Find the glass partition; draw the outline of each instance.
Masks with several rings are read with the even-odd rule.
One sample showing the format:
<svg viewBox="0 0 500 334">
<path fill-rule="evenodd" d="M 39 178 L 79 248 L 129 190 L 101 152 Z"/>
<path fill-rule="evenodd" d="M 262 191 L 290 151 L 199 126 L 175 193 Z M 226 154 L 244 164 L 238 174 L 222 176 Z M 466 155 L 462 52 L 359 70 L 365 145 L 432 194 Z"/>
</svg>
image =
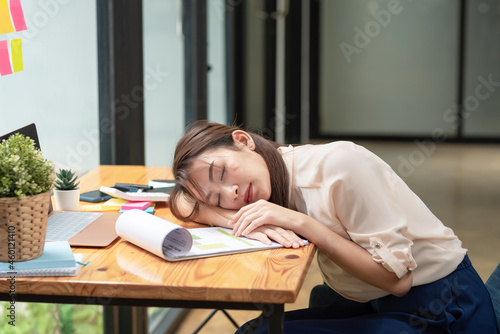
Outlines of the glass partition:
<svg viewBox="0 0 500 334">
<path fill-rule="evenodd" d="M 456 104 L 458 83 L 459 21 L 459 2 L 442 0 L 400 1 L 379 0 L 375 1 L 332 1 L 321 1 L 320 24 L 320 111 L 319 132 L 326 135 L 427 136 L 438 130 L 453 136 L 456 131 L 456 117 L 449 112 Z"/>
<path fill-rule="evenodd" d="M 23 9 L 28 30 L 24 31 L 0 35 L 0 40 L 22 39 L 23 71 L 0 77 L 0 133 L 6 133 L 33 122 L 37 125 L 41 147 L 45 157 L 55 163 L 57 167 L 71 167 L 83 173 L 99 165 L 98 108 L 97 49 L 96 16 L 96 6 L 94 1 L 23 1 Z"/>
<path fill-rule="evenodd" d="M 184 126 L 184 81 L 183 40 L 181 24 L 181 10 L 179 1 L 167 1 L 149 0 L 143 2 L 144 79 L 145 97 L 144 104 L 145 112 L 145 145 L 146 165 L 153 166 L 167 166 L 171 165 L 176 142 L 182 133 Z"/>
<path fill-rule="evenodd" d="M 497 1 L 489 0 L 475 0 L 467 2 L 467 26 L 465 37 L 465 57 L 466 61 L 464 89 L 464 109 L 463 113 L 464 123 L 464 137 L 474 137 L 485 138 L 492 137 L 496 138 L 500 137 L 500 114 L 499 110 L 500 96 L 497 89 L 500 85 L 500 64 L 497 59 L 500 52 L 500 7 Z"/>
<path fill-rule="evenodd" d="M 40 142 L 44 157 L 54 162 L 56 167 L 70 167 L 82 174 L 99 165 L 98 106 L 97 53 L 96 10 L 95 1 L 23 1 L 22 5 L 28 30 L 19 32 L 0 35 L 0 40 L 22 39 L 23 70 L 9 75 L 0 76 L 0 134 L 6 133 L 31 123 L 36 123 Z M 37 303 L 19 303 L 15 306 L 20 310 L 15 326 L 19 333 L 48 332 L 56 330 L 68 332 L 78 327 L 78 332 L 102 333 L 102 307 L 93 305 L 64 305 Z M 0 333 L 11 332 L 12 326 L 3 320 L 0 324 Z M 6 302 L 0 302 L 1 314 L 5 319 Z"/>
</svg>

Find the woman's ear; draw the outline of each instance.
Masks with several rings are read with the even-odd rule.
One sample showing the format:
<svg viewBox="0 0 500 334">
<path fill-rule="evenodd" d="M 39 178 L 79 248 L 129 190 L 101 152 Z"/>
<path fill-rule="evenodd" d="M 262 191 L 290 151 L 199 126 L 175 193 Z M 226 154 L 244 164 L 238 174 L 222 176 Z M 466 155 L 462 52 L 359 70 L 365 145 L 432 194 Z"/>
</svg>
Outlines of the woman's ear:
<svg viewBox="0 0 500 334">
<path fill-rule="evenodd" d="M 246 147 L 252 150 L 255 150 L 255 144 L 252 137 L 246 132 L 242 130 L 234 130 L 232 133 L 232 137 L 234 142 L 236 146 L 241 147 Z"/>
</svg>

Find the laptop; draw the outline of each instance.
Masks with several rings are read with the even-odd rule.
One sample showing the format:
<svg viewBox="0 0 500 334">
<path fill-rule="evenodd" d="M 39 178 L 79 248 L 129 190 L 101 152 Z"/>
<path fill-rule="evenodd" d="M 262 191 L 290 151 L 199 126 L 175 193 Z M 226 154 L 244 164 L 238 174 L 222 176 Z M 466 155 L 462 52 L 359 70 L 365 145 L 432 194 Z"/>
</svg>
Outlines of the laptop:
<svg viewBox="0 0 500 334">
<path fill-rule="evenodd" d="M 105 247 L 112 243 L 118 236 L 115 229 L 115 225 L 120 213 L 112 212 L 91 212 L 61 211 L 53 210 L 51 201 L 49 208 L 49 213 L 46 237 L 46 241 L 68 241 L 71 246 L 96 247 Z M 20 133 L 34 140 L 35 147 L 41 149 L 35 124 L 33 123 L 1 136 L 0 137 L 0 142 L 15 133 Z"/>
</svg>

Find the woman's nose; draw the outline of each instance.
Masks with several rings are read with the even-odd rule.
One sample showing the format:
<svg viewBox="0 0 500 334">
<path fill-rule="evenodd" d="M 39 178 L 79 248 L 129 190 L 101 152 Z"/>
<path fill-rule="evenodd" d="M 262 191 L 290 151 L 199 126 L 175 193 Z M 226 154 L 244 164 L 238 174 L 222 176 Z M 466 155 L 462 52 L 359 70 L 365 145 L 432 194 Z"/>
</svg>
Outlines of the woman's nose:
<svg viewBox="0 0 500 334">
<path fill-rule="evenodd" d="M 239 192 L 239 187 L 236 185 L 232 185 L 234 186 L 227 186 L 226 189 L 226 193 L 230 201 L 234 201 L 237 199 Z"/>
</svg>

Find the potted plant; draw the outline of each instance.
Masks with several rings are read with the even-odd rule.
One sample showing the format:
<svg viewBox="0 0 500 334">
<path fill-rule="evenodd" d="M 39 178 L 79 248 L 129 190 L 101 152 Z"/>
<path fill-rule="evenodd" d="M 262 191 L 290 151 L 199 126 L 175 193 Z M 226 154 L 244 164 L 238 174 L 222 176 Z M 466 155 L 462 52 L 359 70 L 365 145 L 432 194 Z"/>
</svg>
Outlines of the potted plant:
<svg viewBox="0 0 500 334">
<path fill-rule="evenodd" d="M 39 257 L 43 252 L 50 200 L 50 195 L 53 184 L 53 164 L 44 158 L 40 150 L 36 148 L 33 140 L 21 134 L 17 133 L 0 142 L 0 261 L 9 262 L 29 260 Z"/>
<path fill-rule="evenodd" d="M 77 178 L 76 172 L 74 172 L 70 169 L 59 169 L 59 172 L 55 173 L 57 178 L 55 184 L 54 194 L 55 202 L 57 210 L 62 210 L 77 211 L 79 208 L 79 198 L 80 190 L 78 186 L 80 182 L 76 182 Z"/>
</svg>

